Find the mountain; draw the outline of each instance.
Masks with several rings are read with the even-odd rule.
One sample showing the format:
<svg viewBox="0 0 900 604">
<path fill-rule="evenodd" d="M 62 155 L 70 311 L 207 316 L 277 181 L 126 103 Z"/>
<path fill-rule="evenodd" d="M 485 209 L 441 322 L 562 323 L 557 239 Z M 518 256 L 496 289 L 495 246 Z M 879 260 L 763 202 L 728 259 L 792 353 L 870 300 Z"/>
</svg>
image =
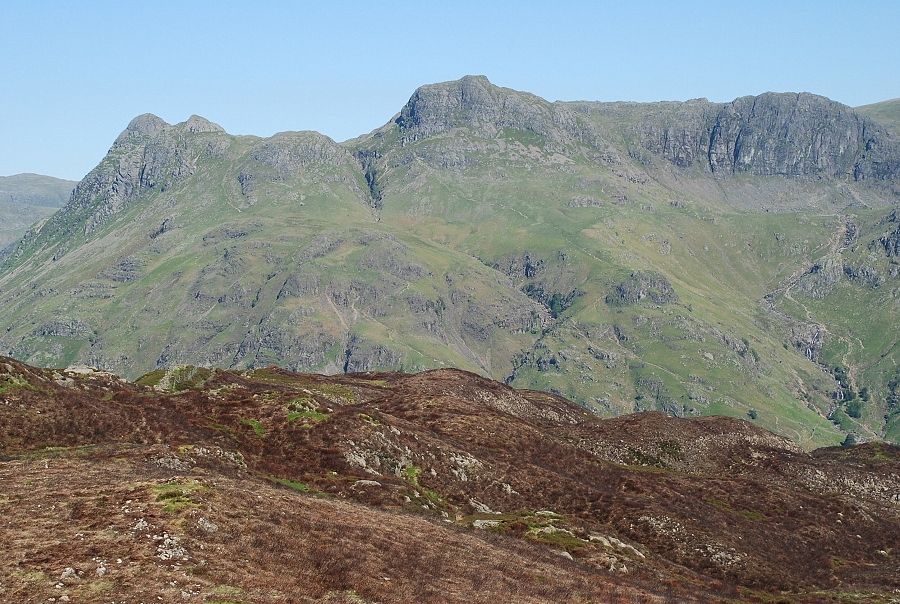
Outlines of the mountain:
<svg viewBox="0 0 900 604">
<path fill-rule="evenodd" d="M 31 225 L 49 216 L 58 208 L 64 205 L 75 186 L 75 182 L 34 174 L 19 174 L 5 177 L 0 176 L 0 250 L 19 239 Z"/>
<path fill-rule="evenodd" d="M 849 432 L 859 438 L 900 440 L 900 376 L 897 372 L 898 255 L 896 210 L 900 183 L 900 142 L 885 126 L 820 95 L 768 93 L 731 102 L 635 103 L 555 102 L 494 85 L 481 75 L 419 88 L 395 117 L 376 131 L 341 144 L 314 132 L 285 132 L 269 138 L 231 135 L 199 116 L 173 126 L 152 115 L 138 116 L 116 140 L 106 158 L 78 184 L 67 206 L 15 245 L 0 272 L 0 352 L 40 366 L 85 363 L 131 377 L 180 364 L 230 368 L 280 367 L 329 373 L 457 367 L 521 387 L 561 394 L 604 416 L 655 409 L 674 416 L 732 415 L 787 436 L 806 449 L 841 442 Z"/>
<path fill-rule="evenodd" d="M 133 383 L 91 369 L 43 370 L 0 357 L 0 504 L 5 520 L 0 529 L 6 551 L 0 563 L 0 598 L 12 602 L 204 601 L 255 602 L 723 602 L 892 602 L 900 585 L 895 548 L 900 539 L 900 448 L 879 443 L 802 452 L 794 443 L 742 420 L 723 418 L 673 419 L 655 411 L 605 420 L 556 395 L 512 388 L 467 372 L 444 369 L 415 374 L 369 373 L 328 376 L 291 373 L 275 368 L 231 372 L 187 367 L 152 372 Z"/>
<path fill-rule="evenodd" d="M 900 99 L 894 99 L 855 108 L 856 111 L 878 122 L 890 130 L 896 135 L 900 135 Z"/>
</svg>

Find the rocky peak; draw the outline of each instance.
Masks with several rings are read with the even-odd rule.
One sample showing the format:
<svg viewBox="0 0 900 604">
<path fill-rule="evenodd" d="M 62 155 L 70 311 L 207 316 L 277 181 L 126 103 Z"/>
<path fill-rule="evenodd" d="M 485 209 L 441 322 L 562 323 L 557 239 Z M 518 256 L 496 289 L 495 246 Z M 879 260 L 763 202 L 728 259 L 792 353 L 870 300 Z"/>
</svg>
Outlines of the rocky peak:
<svg viewBox="0 0 900 604">
<path fill-rule="evenodd" d="M 181 130 L 191 133 L 207 133 L 212 132 L 221 133 L 225 133 L 225 130 L 219 125 L 197 115 L 192 115 L 187 120 L 176 125 Z"/>
<path fill-rule="evenodd" d="M 159 117 L 151 113 L 146 113 L 137 116 L 131 120 L 125 129 L 116 140 L 115 144 L 118 145 L 126 142 L 131 139 L 152 136 L 171 126 Z"/>
<path fill-rule="evenodd" d="M 40 245 L 40 241 L 61 233 L 69 233 L 79 230 L 89 235 L 122 210 L 143 191 L 151 189 L 163 191 L 194 172 L 196 158 L 188 150 L 188 139 L 183 133 L 212 132 L 225 132 L 220 127 L 197 115 L 173 127 L 155 114 L 146 113 L 135 117 L 117 138 L 105 159 L 77 184 L 68 203 L 44 225 L 31 241 L 22 241 L 12 256 L 19 255 L 29 245 Z"/>
<path fill-rule="evenodd" d="M 554 136 L 566 122 L 574 122 L 574 117 L 568 109 L 556 106 L 534 95 L 496 86 L 483 76 L 466 76 L 459 80 L 423 86 L 416 90 L 395 121 L 402 131 L 414 131 L 416 137 L 434 135 L 457 127 L 472 127 L 490 136 L 505 128 L 510 128 L 530 131 L 543 136 Z"/>
</svg>

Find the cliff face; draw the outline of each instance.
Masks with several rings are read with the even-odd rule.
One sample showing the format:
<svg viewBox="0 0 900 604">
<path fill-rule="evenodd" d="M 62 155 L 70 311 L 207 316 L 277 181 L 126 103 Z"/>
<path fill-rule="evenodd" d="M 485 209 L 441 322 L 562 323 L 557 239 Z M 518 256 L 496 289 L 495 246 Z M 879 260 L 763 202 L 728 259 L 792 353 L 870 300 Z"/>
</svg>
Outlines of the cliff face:
<svg viewBox="0 0 900 604">
<path fill-rule="evenodd" d="M 661 155 L 674 164 L 685 167 L 700 163 L 716 174 L 747 173 L 763 176 L 815 176 L 840 178 L 888 180 L 900 175 L 900 148 L 886 129 L 848 107 L 823 97 L 806 93 L 766 93 L 761 95 L 742 97 L 724 105 L 701 101 L 667 104 L 663 109 L 641 117 L 631 130 L 633 139 L 644 149 Z"/>
</svg>

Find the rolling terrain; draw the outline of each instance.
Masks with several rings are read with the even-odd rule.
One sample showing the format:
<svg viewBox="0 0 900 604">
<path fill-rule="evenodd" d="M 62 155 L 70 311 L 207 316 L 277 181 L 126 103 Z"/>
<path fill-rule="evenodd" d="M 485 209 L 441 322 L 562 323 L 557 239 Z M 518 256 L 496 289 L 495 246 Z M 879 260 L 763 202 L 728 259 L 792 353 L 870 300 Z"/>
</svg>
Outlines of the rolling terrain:
<svg viewBox="0 0 900 604">
<path fill-rule="evenodd" d="M 48 217 L 60 207 L 64 205 L 76 183 L 71 181 L 33 174 L 19 174 L 0 178 L 0 256 L 5 247 L 20 239 L 33 224 Z"/>
<path fill-rule="evenodd" d="M 340 144 L 315 132 L 285 132 L 269 138 L 231 135 L 199 116 L 173 126 L 150 114 L 134 118 L 101 163 L 78 184 L 69 204 L 12 248 L 0 271 L 0 352 L 33 364 L 50 367 L 84 363 L 131 377 L 182 364 L 248 369 L 270 365 L 328 373 L 456 367 L 518 387 L 560 394 L 603 416 L 654 410 L 681 417 L 724 415 L 745 418 L 808 449 L 841 442 L 849 432 L 861 440 L 900 439 L 900 376 L 897 365 L 900 144 L 890 125 L 816 94 L 768 93 L 731 102 L 637 103 L 552 102 L 472 76 L 419 88 L 395 117 L 374 132 Z"/>
<path fill-rule="evenodd" d="M 5 545 L 0 567 L 0 599 L 24 603 L 53 601 L 320 602 L 552 602 L 892 602 L 900 591 L 897 544 L 900 540 L 900 449 L 881 443 L 803 451 L 794 443 L 743 420 L 724 418 L 675 418 L 653 411 L 604 420 L 561 397 L 531 390 L 518 390 L 464 371 L 444 369 L 415 374 L 363 373 L 330 376 L 291 373 L 274 367 L 232 371 L 188 367 L 150 372 L 133 383 L 89 368 L 40 369 L 0 357 L 0 538 Z"/>
</svg>

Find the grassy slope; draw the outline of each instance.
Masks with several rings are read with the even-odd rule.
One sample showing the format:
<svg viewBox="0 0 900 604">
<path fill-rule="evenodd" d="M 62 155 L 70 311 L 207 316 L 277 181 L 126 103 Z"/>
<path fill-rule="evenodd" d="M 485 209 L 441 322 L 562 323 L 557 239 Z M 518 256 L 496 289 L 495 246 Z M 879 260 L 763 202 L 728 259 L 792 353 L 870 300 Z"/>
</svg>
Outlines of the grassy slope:
<svg viewBox="0 0 900 604">
<path fill-rule="evenodd" d="M 857 107 L 856 110 L 870 117 L 891 129 L 896 134 L 900 134 L 900 99 L 894 99 L 868 105 Z"/>
<path fill-rule="evenodd" d="M 506 168 L 491 157 L 479 167 L 450 175 L 430 171 L 425 186 L 389 191 L 391 203 L 385 206 L 385 221 L 428 235 L 488 262 L 526 249 L 534 255 L 551 258 L 561 249 L 571 256 L 575 269 L 569 284 L 584 292 L 560 323 L 541 339 L 541 343 L 566 360 L 547 372 L 530 368 L 515 375 L 514 385 L 554 390 L 598 408 L 618 412 L 635 409 L 636 383 L 643 377 L 662 381 L 677 404 L 704 412 L 743 416 L 755 408 L 760 424 L 788 435 L 806 445 L 833 442 L 841 436 L 822 416 L 827 410 L 826 392 L 830 381 L 816 366 L 783 347 L 777 328 L 770 329 L 758 301 L 784 276 L 816 255 L 816 240 L 826 241 L 833 227 L 830 217 L 736 213 L 702 201 L 680 209 L 668 205 L 673 193 L 657 187 L 635 191 L 643 203 L 611 204 L 598 208 L 568 208 L 567 203 L 575 194 L 599 197 L 617 185 L 615 177 L 585 163 L 567 171 Z M 648 307 L 610 308 L 603 300 L 613 284 L 634 269 L 654 269 L 668 276 L 681 297 L 680 304 L 659 308 Z M 736 341 L 746 337 L 762 359 L 758 366 L 749 366 L 720 341 L 723 334 Z M 587 346 L 602 347 L 623 358 L 616 368 L 608 368 L 592 359 Z M 631 332 L 632 341 L 623 345 L 608 336 L 609 325 L 621 325 Z M 811 409 L 798 400 L 797 380 L 808 386 Z M 585 191 L 582 182 L 586 177 L 597 181 Z M 655 332 L 655 323 L 665 324 L 663 335 Z M 386 178 L 403 179 L 405 174 L 389 174 Z M 775 233 L 787 234 L 780 244 Z"/>
</svg>

